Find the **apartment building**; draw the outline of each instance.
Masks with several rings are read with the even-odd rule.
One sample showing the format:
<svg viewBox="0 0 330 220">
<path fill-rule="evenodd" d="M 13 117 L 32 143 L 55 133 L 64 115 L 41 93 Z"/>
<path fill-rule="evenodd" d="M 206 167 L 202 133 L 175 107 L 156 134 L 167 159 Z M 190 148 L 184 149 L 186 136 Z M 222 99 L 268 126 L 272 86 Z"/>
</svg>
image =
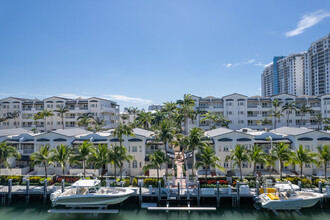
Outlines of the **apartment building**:
<svg viewBox="0 0 330 220">
<path fill-rule="evenodd" d="M 313 95 L 330 94 L 330 84 L 329 86 L 330 80 L 329 76 L 330 58 L 330 33 L 324 37 L 311 44 L 309 49 L 305 56 L 306 61 L 304 66 L 305 70 L 305 81 L 304 85 L 305 89 L 305 95 Z"/>
<path fill-rule="evenodd" d="M 32 129 L 36 129 L 42 132 L 64 128 L 69 128 L 78 127 L 77 118 L 83 114 L 90 113 L 93 117 L 97 117 L 104 120 L 104 128 L 115 128 L 119 122 L 119 105 L 112 101 L 100 98 L 94 97 L 86 99 L 79 98 L 77 99 L 71 99 L 53 96 L 42 100 L 36 99 L 29 99 L 10 97 L 0 100 L 0 117 L 5 118 L 8 113 L 16 111 L 20 112 L 19 117 L 15 119 L 10 119 L 1 123 L 0 124 L 0 129 L 19 128 Z M 32 116 L 45 109 L 53 111 L 54 115 L 46 118 L 46 122 L 42 119 L 34 120 Z M 64 116 L 62 122 L 61 114 L 54 112 L 57 108 L 66 106 L 69 111 Z"/>
<path fill-rule="evenodd" d="M 321 112 L 323 117 L 330 118 L 330 94 L 317 96 L 298 96 L 286 94 L 280 94 L 268 97 L 255 96 L 249 97 L 235 93 L 227 96 L 216 98 L 218 97 L 209 96 L 204 98 L 196 96 L 193 96 L 196 105 L 196 109 L 204 110 L 213 114 L 221 115 L 229 119 L 229 128 L 231 129 L 238 130 L 244 128 L 259 129 L 272 129 L 274 125 L 274 118 L 269 118 L 273 123 L 273 125 L 269 124 L 264 126 L 258 125 L 258 121 L 260 121 L 266 117 L 268 117 L 274 109 L 272 102 L 277 99 L 283 102 L 280 107 L 281 108 L 286 102 L 295 102 L 297 106 L 306 105 L 311 107 L 311 112 L 304 114 L 298 111 L 292 111 L 286 110 L 282 112 L 283 116 L 277 120 L 277 127 L 289 126 L 292 127 L 300 127 L 317 128 L 318 124 L 313 119 L 313 117 Z M 202 115 L 198 115 L 196 120 L 189 120 L 189 129 L 193 127 L 200 127 L 206 130 L 210 130 L 213 126 L 220 127 L 220 124 L 214 124 L 214 122 L 207 120 L 202 121 L 203 117 Z"/>
<path fill-rule="evenodd" d="M 330 93 L 329 63 L 330 59 L 330 51 L 329 47 L 330 43 L 330 33 L 324 37 L 312 43 L 307 52 L 294 53 L 285 57 L 283 56 L 275 56 L 272 63 L 264 68 L 261 78 L 262 96 L 272 96 L 278 94 L 285 93 L 298 96 L 303 95 L 316 96 Z"/>
<path fill-rule="evenodd" d="M 270 96 L 282 93 L 285 93 L 293 95 L 304 95 L 304 67 L 305 53 L 295 53 L 286 57 L 280 56 L 282 57 L 274 57 L 272 64 L 266 66 L 261 77 L 262 79 L 262 96 Z"/>
</svg>

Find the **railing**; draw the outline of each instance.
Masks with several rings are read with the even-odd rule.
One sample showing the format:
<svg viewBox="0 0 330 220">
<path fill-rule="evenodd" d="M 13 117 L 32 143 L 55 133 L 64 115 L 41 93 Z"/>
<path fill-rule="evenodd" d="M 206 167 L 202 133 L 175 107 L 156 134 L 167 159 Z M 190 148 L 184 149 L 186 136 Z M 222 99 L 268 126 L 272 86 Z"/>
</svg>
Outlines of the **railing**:
<svg viewBox="0 0 330 220">
<path fill-rule="evenodd" d="M 33 126 L 31 125 L 24 125 L 21 127 L 26 128 L 31 128 Z"/>
<path fill-rule="evenodd" d="M 258 117 L 257 113 L 256 115 L 247 115 L 247 117 Z"/>
<path fill-rule="evenodd" d="M 22 111 L 28 111 L 32 110 L 32 108 L 23 108 Z"/>
<path fill-rule="evenodd" d="M 75 125 L 69 124 L 69 125 L 64 126 L 66 127 L 75 127 Z"/>
<path fill-rule="evenodd" d="M 75 116 L 66 116 L 66 119 L 75 119 Z"/>
<path fill-rule="evenodd" d="M 88 110 L 88 107 L 80 107 L 79 110 Z"/>
<path fill-rule="evenodd" d="M 23 154 L 30 154 L 34 153 L 34 149 L 23 149 Z"/>
<path fill-rule="evenodd" d="M 247 108 L 257 108 L 259 106 L 257 105 L 247 105 Z"/>
</svg>

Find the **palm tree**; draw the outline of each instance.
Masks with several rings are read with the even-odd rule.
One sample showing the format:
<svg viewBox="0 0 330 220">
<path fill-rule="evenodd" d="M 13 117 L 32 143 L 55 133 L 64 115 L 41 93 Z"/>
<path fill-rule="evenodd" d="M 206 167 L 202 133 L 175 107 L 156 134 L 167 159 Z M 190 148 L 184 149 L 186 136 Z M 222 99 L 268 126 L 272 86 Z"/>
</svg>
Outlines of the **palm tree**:
<svg viewBox="0 0 330 220">
<path fill-rule="evenodd" d="M 94 133 L 104 130 L 103 125 L 104 127 L 105 121 L 105 120 L 98 117 L 95 117 L 94 119 L 93 117 L 92 126 L 88 127 L 86 130 L 92 131 Z"/>
<path fill-rule="evenodd" d="M 64 117 L 65 113 L 69 112 L 69 110 L 67 106 L 61 107 L 63 106 L 59 106 L 57 110 L 54 110 L 54 112 L 56 112 L 60 114 L 62 125 L 63 129 L 65 129 L 64 124 Z"/>
<path fill-rule="evenodd" d="M 120 180 L 122 180 L 122 169 L 124 162 L 131 162 L 129 161 L 134 160 L 134 156 L 127 154 L 127 149 L 125 147 L 121 146 L 115 146 L 114 151 L 115 155 L 114 156 L 114 164 L 119 166 L 120 170 Z"/>
<path fill-rule="evenodd" d="M 7 119 L 13 119 L 15 122 L 15 127 L 18 128 L 18 124 L 17 119 L 18 117 L 19 119 L 20 111 L 15 111 L 7 113 Z"/>
<path fill-rule="evenodd" d="M 177 103 L 180 106 L 179 111 L 179 112 L 182 116 L 184 124 L 184 134 L 187 135 L 188 133 L 188 120 L 194 116 L 194 112 L 195 102 L 191 95 L 189 94 L 184 94 L 184 96 L 183 100 L 178 100 Z"/>
<path fill-rule="evenodd" d="M 11 146 L 6 142 L 2 142 L 1 144 L 0 142 L 0 172 L 3 163 L 7 168 L 11 168 L 10 163 L 9 164 L 8 159 L 13 157 L 20 160 L 21 156 L 15 147 Z M 0 174 L 1 176 L 1 172 Z"/>
<path fill-rule="evenodd" d="M 74 152 L 74 156 L 73 154 L 70 158 L 70 164 L 82 164 L 83 168 L 83 174 L 85 179 L 86 175 L 86 170 L 85 172 L 86 166 L 86 162 L 88 161 L 91 154 L 92 145 L 88 140 L 86 141 L 85 141 L 78 147 L 77 152 Z"/>
<path fill-rule="evenodd" d="M 91 154 L 88 160 L 88 162 L 94 165 L 94 168 L 101 169 L 101 177 L 103 177 L 103 168 L 109 161 L 109 150 L 106 144 L 99 144 L 97 147 L 93 148 L 91 148 Z"/>
<path fill-rule="evenodd" d="M 287 102 L 286 104 L 282 106 L 282 112 L 286 111 L 287 117 L 287 128 L 289 125 L 289 120 L 290 112 L 292 111 L 296 111 L 296 109 L 295 102 Z"/>
<path fill-rule="evenodd" d="M 52 157 L 50 149 L 49 151 L 50 146 L 48 145 L 46 145 L 39 148 L 38 152 L 34 152 L 34 153 L 30 155 L 30 157 L 32 161 L 32 165 L 43 165 L 45 170 L 45 176 L 47 180 L 47 167 L 50 165 L 54 165 L 54 164 L 51 159 Z"/>
<path fill-rule="evenodd" d="M 317 149 L 317 153 L 316 157 L 318 158 L 318 162 L 319 166 L 322 165 L 324 166 L 325 179 L 327 179 L 327 164 L 330 160 L 330 145 L 324 145 L 322 146 L 318 146 Z"/>
<path fill-rule="evenodd" d="M 120 144 L 120 148 L 121 146 L 122 148 L 123 136 L 133 136 L 133 137 L 135 136 L 132 130 L 132 127 L 129 125 L 119 124 L 115 130 L 114 131 L 113 135 L 118 138 Z"/>
<path fill-rule="evenodd" d="M 217 117 L 214 113 L 213 115 L 212 112 L 208 112 L 202 115 L 204 117 L 201 121 L 201 123 L 205 121 L 210 121 L 210 127 L 212 127 L 212 122 L 216 122 L 217 121 Z"/>
<path fill-rule="evenodd" d="M 116 145 L 114 146 L 113 147 L 112 144 L 110 149 L 108 149 L 108 163 L 112 164 L 114 167 L 114 173 L 115 179 L 116 181 L 117 173 L 117 164 L 116 155 L 117 147 Z"/>
<path fill-rule="evenodd" d="M 196 170 L 197 169 L 200 167 L 205 167 L 205 180 L 207 179 L 208 169 L 212 167 L 217 168 L 223 171 L 225 171 L 223 167 L 220 164 L 221 160 L 218 156 L 217 157 L 215 152 L 211 147 L 207 146 L 201 148 L 201 152 L 196 155 L 196 156 L 200 158 L 200 161 L 197 161 L 195 165 Z"/>
<path fill-rule="evenodd" d="M 154 128 L 158 128 L 159 127 L 161 122 L 165 119 L 165 113 L 163 111 L 157 110 L 152 114 L 152 118 L 151 123 L 152 124 Z"/>
<path fill-rule="evenodd" d="M 257 122 L 258 126 L 262 126 L 271 125 L 272 123 L 272 121 L 266 117 L 262 120 L 258 121 Z"/>
<path fill-rule="evenodd" d="M 47 130 L 46 127 L 46 122 L 48 117 L 54 116 L 53 112 L 46 109 L 45 109 L 41 111 L 40 110 L 40 115 L 39 115 L 42 119 L 43 117 L 44 123 L 45 132 Z"/>
<path fill-rule="evenodd" d="M 150 128 L 153 117 L 152 118 L 151 112 L 140 111 L 142 112 L 138 113 L 137 118 L 136 116 L 135 122 L 138 127 L 141 127 L 145 129 L 149 129 Z"/>
<path fill-rule="evenodd" d="M 303 164 L 310 163 L 316 163 L 316 160 L 313 158 L 317 155 L 309 150 L 305 149 L 304 149 L 302 145 L 299 145 L 299 147 L 296 151 L 292 153 L 292 157 L 290 158 L 290 162 L 291 162 L 300 166 L 300 170 L 301 176 L 302 178 L 303 172 Z"/>
<path fill-rule="evenodd" d="M 274 107 L 276 112 L 277 108 L 279 108 L 280 106 L 280 105 L 284 102 L 278 99 L 274 99 L 276 100 L 273 100 L 272 104 Z"/>
<path fill-rule="evenodd" d="M 289 161 L 291 158 L 292 154 L 292 150 L 291 150 L 289 145 L 282 142 L 281 142 L 272 147 L 271 151 L 271 155 L 279 161 L 280 179 L 282 179 L 282 177 L 283 163 Z"/>
<path fill-rule="evenodd" d="M 243 145 L 239 144 L 238 144 L 234 146 L 236 147 L 235 148 L 230 150 L 230 155 L 227 155 L 225 161 L 226 159 L 226 162 L 230 160 L 230 161 L 234 161 L 233 168 L 236 164 L 237 165 L 239 166 L 240 174 L 240 180 L 243 180 L 242 175 L 242 163 L 249 160 L 249 156 L 247 151 L 245 147 Z"/>
<path fill-rule="evenodd" d="M 37 121 L 43 118 L 43 117 L 41 112 L 37 112 L 39 113 L 34 114 L 32 118 L 34 121 L 36 132 L 37 130 Z"/>
<path fill-rule="evenodd" d="M 121 114 L 120 116 L 123 122 L 124 125 L 125 123 L 125 121 L 129 119 L 129 115 L 127 114 Z"/>
<path fill-rule="evenodd" d="M 156 138 L 162 141 L 165 145 L 165 149 L 166 165 L 166 178 L 168 175 L 168 168 L 167 151 L 169 146 L 169 142 L 171 142 L 174 136 L 175 130 L 175 129 L 172 124 L 169 120 L 163 120 L 160 124 L 159 129 L 160 130 L 156 131 L 157 135 Z"/>
<path fill-rule="evenodd" d="M 177 103 L 175 102 L 164 102 L 163 105 L 164 103 L 162 110 L 160 110 L 166 114 L 168 118 L 172 119 L 177 110 Z"/>
<path fill-rule="evenodd" d="M 265 153 L 259 145 L 255 144 L 252 148 L 252 149 L 247 151 L 249 159 L 249 160 L 252 164 L 253 162 L 253 175 L 255 175 L 256 165 L 258 163 L 266 163 L 266 155 Z"/>
<path fill-rule="evenodd" d="M 193 162 L 192 171 L 193 176 L 194 174 L 195 156 L 195 151 L 196 149 L 200 149 L 207 146 L 207 145 L 202 139 L 204 136 L 204 130 L 200 128 L 194 127 L 190 130 L 189 134 L 185 140 L 185 144 L 188 148 L 189 151 L 192 151 Z"/>
<path fill-rule="evenodd" d="M 282 116 L 283 118 L 283 114 L 278 110 L 276 110 L 272 111 L 272 112 L 269 116 L 269 118 L 272 118 L 273 116 L 274 120 L 274 130 L 276 130 L 277 120 L 281 118 Z"/>
<path fill-rule="evenodd" d="M 304 104 L 296 108 L 299 110 L 299 111 L 301 115 L 300 126 L 299 124 L 300 128 L 302 124 L 303 116 L 305 116 L 306 113 L 312 111 L 311 109 L 312 108 L 308 106 Z"/>
<path fill-rule="evenodd" d="M 127 111 L 130 115 L 133 115 L 133 121 L 135 121 L 136 116 L 139 112 L 138 108 L 136 107 L 129 107 Z"/>
<path fill-rule="evenodd" d="M 165 153 L 163 151 L 159 150 L 157 152 L 156 150 L 153 154 L 149 155 L 149 163 L 144 166 L 143 168 L 143 172 L 145 172 L 149 170 L 149 169 L 153 169 L 156 168 L 157 170 L 157 182 L 159 182 L 159 171 L 161 167 L 161 165 L 168 162 L 168 160 Z"/>
<path fill-rule="evenodd" d="M 69 147 L 69 146 L 61 144 L 54 149 L 50 151 L 52 151 L 52 154 L 51 161 L 59 163 L 61 165 L 63 177 L 65 176 L 65 168 L 68 161 L 72 154 L 72 150 Z"/>
<path fill-rule="evenodd" d="M 82 115 L 77 118 L 78 124 L 80 126 L 84 127 L 86 129 L 90 123 L 94 120 L 94 118 L 90 112 L 88 113 L 86 113 Z"/>
<path fill-rule="evenodd" d="M 269 176 L 271 177 L 271 175 L 273 167 L 275 167 L 275 163 L 277 159 L 273 155 L 269 154 L 266 154 L 266 158 L 265 156 L 266 162 L 265 160 L 266 164 L 266 168 L 267 166 L 270 170 Z"/>
<path fill-rule="evenodd" d="M 325 120 L 326 119 L 322 117 L 322 113 L 318 113 L 320 114 L 317 114 L 311 118 L 316 122 L 317 122 L 318 126 L 317 130 L 320 130 L 322 124 Z"/>
</svg>

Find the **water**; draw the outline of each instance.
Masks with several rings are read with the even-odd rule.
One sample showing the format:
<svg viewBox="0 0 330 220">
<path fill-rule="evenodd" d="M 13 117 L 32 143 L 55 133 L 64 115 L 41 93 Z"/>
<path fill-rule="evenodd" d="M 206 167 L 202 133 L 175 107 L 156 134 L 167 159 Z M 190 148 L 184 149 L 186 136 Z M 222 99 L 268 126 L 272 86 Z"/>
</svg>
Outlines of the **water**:
<svg viewBox="0 0 330 220">
<path fill-rule="evenodd" d="M 230 200 L 226 201 L 222 201 L 221 207 L 222 208 L 215 212 L 191 212 L 190 214 L 186 212 L 173 212 L 167 213 L 163 211 L 148 211 L 145 209 L 139 209 L 136 200 L 127 200 L 122 207 L 118 206 L 113 208 L 120 208 L 119 214 L 111 214 L 95 216 L 91 214 L 72 214 L 68 216 L 64 214 L 48 214 L 47 210 L 51 208 L 50 203 L 43 204 L 39 198 L 31 198 L 30 202 L 27 205 L 24 198 L 19 199 L 17 198 L 10 203 L 12 204 L 0 205 L 0 220 L 8 220 L 6 219 L 14 220 L 52 220 L 59 219 L 63 220 L 68 219 L 77 219 L 81 220 L 90 219 L 132 220 L 174 220 L 178 219 L 187 220 L 212 220 L 216 219 L 227 220 L 247 220 L 251 219 L 264 220 L 280 219 L 301 220 L 308 220 L 312 219 L 323 220 L 330 220 L 330 208 L 328 203 L 327 207 L 322 209 L 317 205 L 313 208 L 302 210 L 303 216 L 299 216 L 296 212 L 280 212 L 277 218 L 273 213 L 265 211 L 258 211 L 254 209 L 250 201 L 242 201 L 241 208 L 231 208 L 230 204 Z M 213 204 L 209 204 L 209 206 L 216 206 Z"/>
</svg>

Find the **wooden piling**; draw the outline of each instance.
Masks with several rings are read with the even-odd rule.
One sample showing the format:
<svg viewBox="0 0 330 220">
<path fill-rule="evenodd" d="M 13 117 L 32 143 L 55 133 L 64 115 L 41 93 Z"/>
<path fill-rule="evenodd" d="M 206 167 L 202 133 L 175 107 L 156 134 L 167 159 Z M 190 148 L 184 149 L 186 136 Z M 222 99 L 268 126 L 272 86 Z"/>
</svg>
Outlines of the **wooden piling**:
<svg viewBox="0 0 330 220">
<path fill-rule="evenodd" d="M 43 201 L 45 204 L 47 197 L 47 183 L 48 183 L 47 179 L 45 179 L 43 185 Z"/>
<path fill-rule="evenodd" d="M 199 207 L 200 205 L 200 183 L 201 182 L 197 181 L 197 203 Z"/>
<path fill-rule="evenodd" d="M 218 180 L 217 182 L 217 194 L 216 192 L 217 200 L 217 207 L 220 207 L 220 184 Z"/>
<path fill-rule="evenodd" d="M 30 181 L 28 178 L 26 181 L 26 197 L 27 203 L 29 201 L 30 195 Z"/>
<path fill-rule="evenodd" d="M 62 194 L 65 190 L 65 181 L 63 178 L 61 181 L 61 184 Z"/>
<path fill-rule="evenodd" d="M 8 202 L 10 203 L 11 202 L 12 194 L 12 179 L 9 179 L 8 184 Z"/>
</svg>

